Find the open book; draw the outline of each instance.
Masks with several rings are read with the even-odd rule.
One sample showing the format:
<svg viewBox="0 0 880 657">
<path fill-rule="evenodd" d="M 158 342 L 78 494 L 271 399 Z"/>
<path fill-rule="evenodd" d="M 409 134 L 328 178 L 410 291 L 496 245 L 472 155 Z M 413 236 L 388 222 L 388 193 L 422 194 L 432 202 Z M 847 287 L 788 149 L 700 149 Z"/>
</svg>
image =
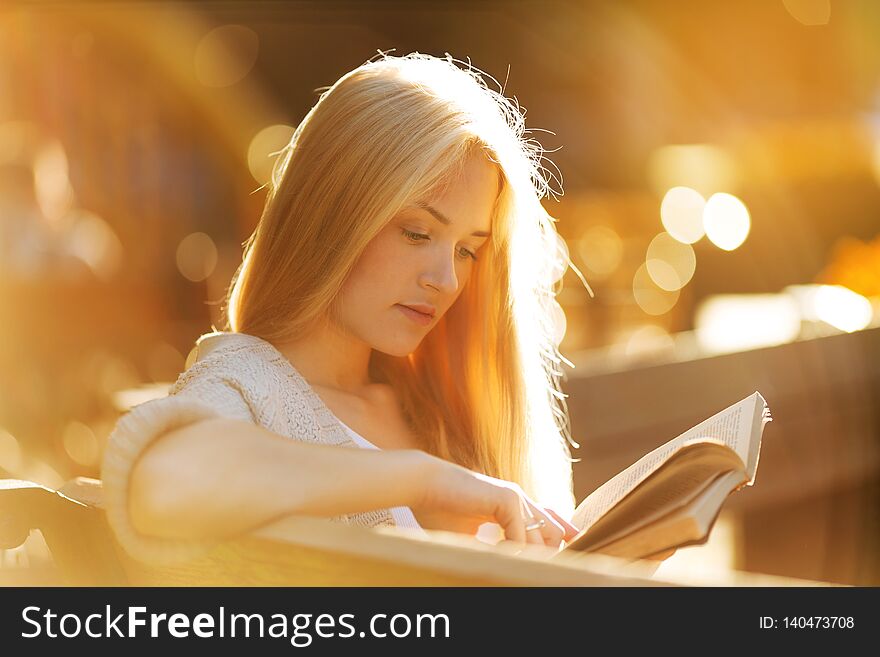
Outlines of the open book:
<svg viewBox="0 0 880 657">
<path fill-rule="evenodd" d="M 727 496 L 735 490 L 754 483 L 764 425 L 771 419 L 764 397 L 756 393 L 713 416 L 647 454 L 594 491 L 579 504 L 571 522 L 582 531 L 562 549 L 596 552 L 629 559 L 643 558 L 666 550 L 705 542 Z"/>
</svg>

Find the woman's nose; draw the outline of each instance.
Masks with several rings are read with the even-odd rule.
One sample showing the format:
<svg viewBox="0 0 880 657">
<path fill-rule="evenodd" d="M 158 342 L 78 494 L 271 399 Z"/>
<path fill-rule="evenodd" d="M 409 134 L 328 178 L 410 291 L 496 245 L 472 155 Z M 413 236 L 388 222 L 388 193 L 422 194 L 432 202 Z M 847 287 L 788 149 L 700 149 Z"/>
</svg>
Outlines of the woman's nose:
<svg viewBox="0 0 880 657">
<path fill-rule="evenodd" d="M 422 275 L 422 284 L 426 286 L 431 287 L 445 294 L 454 294 L 458 288 L 458 277 L 456 271 L 454 256 L 443 252 L 435 256 L 432 260 L 431 265 Z"/>
</svg>

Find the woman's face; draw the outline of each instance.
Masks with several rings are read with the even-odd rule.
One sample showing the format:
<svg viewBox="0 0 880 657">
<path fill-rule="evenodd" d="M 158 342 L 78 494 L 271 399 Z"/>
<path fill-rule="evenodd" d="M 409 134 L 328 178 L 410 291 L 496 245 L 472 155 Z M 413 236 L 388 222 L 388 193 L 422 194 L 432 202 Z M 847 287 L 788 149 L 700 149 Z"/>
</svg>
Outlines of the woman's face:
<svg viewBox="0 0 880 657">
<path fill-rule="evenodd" d="M 455 301 L 467 282 L 490 232 L 492 212 L 499 190 L 498 168 L 481 153 L 467 160 L 459 177 L 453 180 L 438 197 L 402 210 L 370 241 L 344 284 L 336 307 L 335 320 L 344 331 L 366 343 L 372 348 L 391 355 L 404 356 L 412 352 Z"/>
</svg>

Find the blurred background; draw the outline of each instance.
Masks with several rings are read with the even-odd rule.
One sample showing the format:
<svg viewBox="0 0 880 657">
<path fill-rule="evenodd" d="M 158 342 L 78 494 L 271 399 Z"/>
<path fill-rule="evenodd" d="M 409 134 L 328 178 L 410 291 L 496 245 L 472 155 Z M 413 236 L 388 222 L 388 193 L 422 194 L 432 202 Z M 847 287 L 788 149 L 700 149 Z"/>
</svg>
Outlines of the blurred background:
<svg viewBox="0 0 880 657">
<path fill-rule="evenodd" d="M 103 445 L 121 411 L 164 392 L 182 370 L 198 336 L 221 324 L 220 304 L 262 207 L 273 154 L 285 144 L 324 86 L 381 51 L 451 54 L 488 72 L 527 109 L 527 121 L 562 174 L 563 196 L 545 201 L 573 261 L 596 292 L 592 299 L 571 269 L 561 279 L 561 352 L 572 361 L 564 383 L 576 442 L 575 486 L 578 500 L 652 448 L 757 389 L 766 397 L 775 419 L 766 429 L 756 484 L 730 497 L 706 546 L 679 550 L 659 572 L 743 570 L 853 584 L 880 584 L 880 158 L 880 3 L 851 0 L 437 2 L 415 1 L 327 2 L 7 2 L 0 9 L 0 474 L 55 486 L 77 475 L 97 477 Z M 33 534 L 23 548 L 0 553 L 0 566 L 42 565 L 40 537 Z"/>
</svg>

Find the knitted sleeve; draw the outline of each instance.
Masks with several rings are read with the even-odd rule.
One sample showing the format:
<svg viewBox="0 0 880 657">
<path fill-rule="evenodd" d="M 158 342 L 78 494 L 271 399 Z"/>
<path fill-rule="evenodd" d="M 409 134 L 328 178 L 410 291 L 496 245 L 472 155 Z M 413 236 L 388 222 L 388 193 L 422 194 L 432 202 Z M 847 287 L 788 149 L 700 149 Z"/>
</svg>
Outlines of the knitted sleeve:
<svg viewBox="0 0 880 657">
<path fill-rule="evenodd" d="M 152 400 L 135 407 L 119 419 L 108 440 L 102 464 L 105 512 L 109 524 L 122 548 L 134 559 L 158 565 L 168 565 L 188 560 L 206 553 L 215 545 L 215 541 L 199 540 L 178 540 L 147 536 L 136 531 L 131 522 L 129 512 L 129 485 L 131 472 L 146 448 L 163 434 L 198 421 L 220 417 L 254 421 L 251 408 L 236 381 L 200 365 L 196 372 L 188 371 L 181 376 L 168 397 Z"/>
</svg>

